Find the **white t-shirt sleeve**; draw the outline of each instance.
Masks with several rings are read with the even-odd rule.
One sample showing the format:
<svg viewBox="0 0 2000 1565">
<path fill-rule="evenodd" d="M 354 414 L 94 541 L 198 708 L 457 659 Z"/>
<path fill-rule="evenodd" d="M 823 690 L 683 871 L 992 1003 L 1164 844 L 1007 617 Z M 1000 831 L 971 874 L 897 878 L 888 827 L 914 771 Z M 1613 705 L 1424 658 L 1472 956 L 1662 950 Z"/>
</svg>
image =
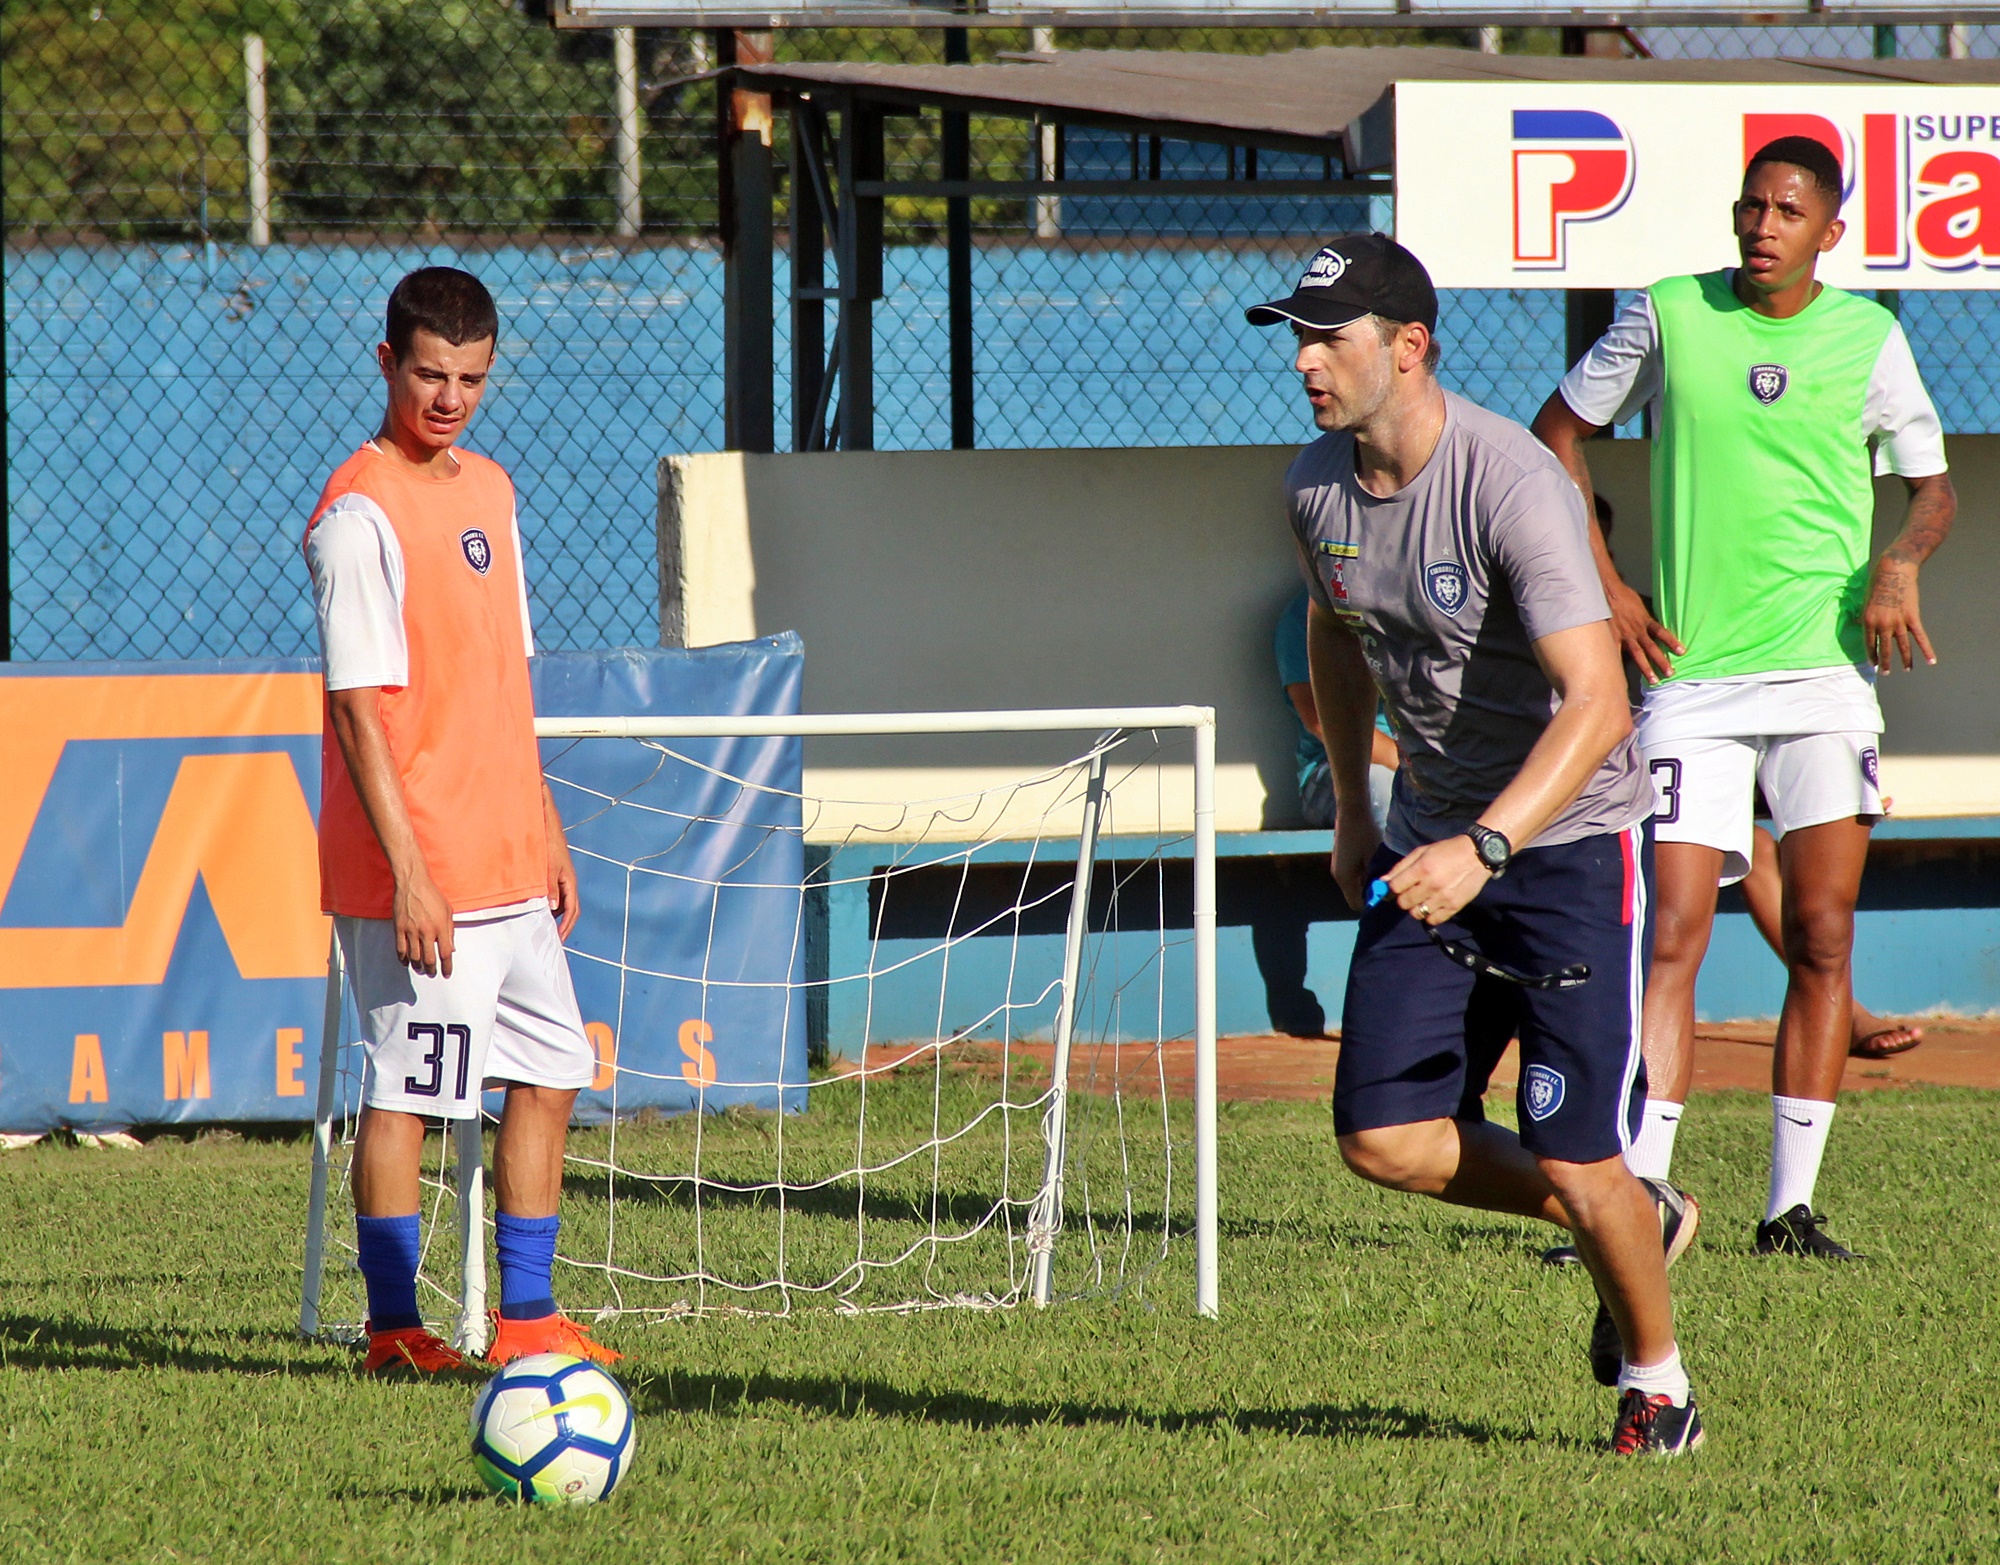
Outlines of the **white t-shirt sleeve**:
<svg viewBox="0 0 2000 1565">
<path fill-rule="evenodd" d="M 1658 330 L 1648 294 L 1642 292 L 1619 312 L 1610 328 L 1566 374 L 1559 386 L 1564 400 L 1580 419 L 1600 427 L 1620 424 L 1635 416 L 1661 393 L 1662 365 Z"/>
<path fill-rule="evenodd" d="M 326 687 L 329 691 L 371 687 L 400 688 L 408 683 L 408 647 L 402 611 L 405 587 L 404 561 L 392 525 L 376 503 L 357 493 L 338 498 L 311 529 L 305 551 L 313 585 Z"/>
<path fill-rule="evenodd" d="M 1923 383 L 1905 334 L 1899 323 L 1893 325 L 1880 350 L 1867 387 L 1864 406 L 1864 433 L 1875 446 L 1875 471 L 1878 476 L 1893 473 L 1909 478 L 1932 476 L 1947 470 L 1941 421 Z"/>
<path fill-rule="evenodd" d="M 531 659 L 535 654 L 535 644 L 526 581 L 525 558 L 518 521 L 517 505 L 509 516 L 516 562 L 523 636 L 527 654 Z"/>
</svg>

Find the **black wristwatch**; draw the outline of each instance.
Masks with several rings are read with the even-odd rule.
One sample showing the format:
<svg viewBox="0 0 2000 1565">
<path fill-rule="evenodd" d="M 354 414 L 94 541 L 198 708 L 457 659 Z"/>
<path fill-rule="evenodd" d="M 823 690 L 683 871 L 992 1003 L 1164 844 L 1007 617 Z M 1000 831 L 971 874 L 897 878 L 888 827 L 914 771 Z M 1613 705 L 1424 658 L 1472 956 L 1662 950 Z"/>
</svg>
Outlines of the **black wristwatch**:
<svg viewBox="0 0 2000 1565">
<path fill-rule="evenodd" d="M 1511 861 L 1513 849 L 1506 835 L 1474 822 L 1467 831 L 1480 860 L 1495 880 L 1503 875 Z"/>
</svg>

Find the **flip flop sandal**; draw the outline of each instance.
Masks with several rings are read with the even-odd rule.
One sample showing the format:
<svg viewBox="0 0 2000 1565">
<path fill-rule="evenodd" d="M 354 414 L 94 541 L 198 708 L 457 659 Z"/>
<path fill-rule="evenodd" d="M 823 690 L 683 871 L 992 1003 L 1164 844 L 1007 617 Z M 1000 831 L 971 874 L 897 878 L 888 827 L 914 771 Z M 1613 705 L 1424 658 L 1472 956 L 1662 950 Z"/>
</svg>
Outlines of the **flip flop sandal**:
<svg viewBox="0 0 2000 1565">
<path fill-rule="evenodd" d="M 1850 1048 L 1850 1057 L 1875 1060 L 1891 1058 L 1914 1049 L 1922 1040 L 1920 1034 L 1897 1039 L 1896 1034 L 1912 1034 L 1912 1029 L 1903 1025 L 1892 1025 L 1880 1029 L 1853 1043 Z"/>
</svg>

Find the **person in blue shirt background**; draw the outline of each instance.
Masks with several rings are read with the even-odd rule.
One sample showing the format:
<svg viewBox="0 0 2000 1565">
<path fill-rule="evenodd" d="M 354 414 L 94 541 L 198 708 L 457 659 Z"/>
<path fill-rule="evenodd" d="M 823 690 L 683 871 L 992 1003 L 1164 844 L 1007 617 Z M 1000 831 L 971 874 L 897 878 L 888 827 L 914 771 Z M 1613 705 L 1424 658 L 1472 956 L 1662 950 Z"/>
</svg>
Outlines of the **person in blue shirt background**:
<svg viewBox="0 0 2000 1565">
<path fill-rule="evenodd" d="M 1330 829 L 1334 824 L 1335 808 L 1330 767 L 1322 739 L 1311 687 L 1307 651 L 1308 592 L 1302 587 L 1286 606 L 1277 623 L 1274 646 L 1280 681 L 1297 731 L 1296 768 L 1303 819 L 1308 827 Z M 1378 700 L 1370 770 L 1370 811 L 1379 830 L 1386 820 L 1394 774 L 1401 758 Z"/>
</svg>

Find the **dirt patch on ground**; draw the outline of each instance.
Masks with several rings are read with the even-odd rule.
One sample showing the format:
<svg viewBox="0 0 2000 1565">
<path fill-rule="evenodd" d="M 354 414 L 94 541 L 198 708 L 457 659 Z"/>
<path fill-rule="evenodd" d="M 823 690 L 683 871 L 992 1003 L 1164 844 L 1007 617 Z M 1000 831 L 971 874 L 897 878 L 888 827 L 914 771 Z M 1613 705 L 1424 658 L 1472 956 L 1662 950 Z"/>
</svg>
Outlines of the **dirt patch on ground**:
<svg viewBox="0 0 2000 1565">
<path fill-rule="evenodd" d="M 1843 1083 L 1844 1092 L 1920 1084 L 2000 1088 L 2000 1019 L 1924 1020 L 1924 1043 L 1890 1060 L 1850 1059 Z M 1217 1049 L 1219 1097 L 1231 1101 L 1329 1099 L 1340 1045 L 1337 1038 L 1314 1039 L 1251 1035 L 1222 1038 Z M 1129 1093 L 1151 1093 L 1162 1076 L 1170 1095 L 1192 1096 L 1194 1080 L 1193 1043 L 1176 1041 L 1159 1050 L 1150 1045 L 1080 1047 L 1071 1065 L 1074 1088 L 1109 1092 L 1115 1083 Z M 1774 1025 L 1767 1023 L 1705 1025 L 1698 1034 L 1694 1090 L 1770 1089 Z M 1006 1063 L 998 1044 L 966 1044 L 946 1051 L 947 1069 L 996 1076 Z M 868 1069 L 929 1070 L 933 1051 L 912 1045 L 876 1045 L 867 1050 Z M 1053 1062 L 1051 1045 L 1015 1044 L 1010 1068 L 1045 1080 Z M 1492 1088 L 1511 1090 L 1518 1078 L 1518 1051 L 1511 1046 L 1494 1073 Z"/>
</svg>

